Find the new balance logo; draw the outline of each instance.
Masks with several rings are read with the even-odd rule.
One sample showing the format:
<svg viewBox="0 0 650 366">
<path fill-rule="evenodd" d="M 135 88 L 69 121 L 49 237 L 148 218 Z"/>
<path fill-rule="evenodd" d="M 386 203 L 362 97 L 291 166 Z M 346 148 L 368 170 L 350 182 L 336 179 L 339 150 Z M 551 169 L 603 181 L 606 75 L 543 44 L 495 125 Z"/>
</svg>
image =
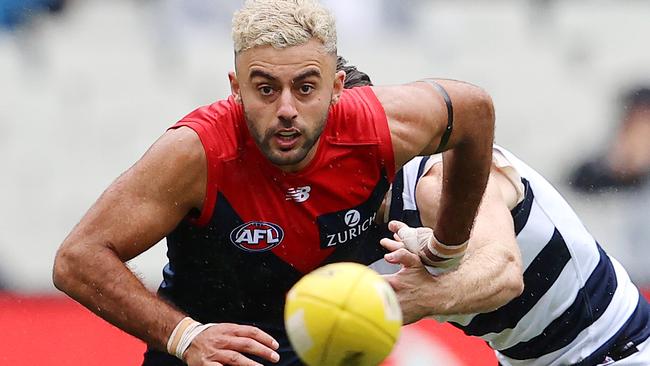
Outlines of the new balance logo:
<svg viewBox="0 0 650 366">
<path fill-rule="evenodd" d="M 285 198 L 285 200 L 292 200 L 296 202 L 304 202 L 309 199 L 310 195 L 311 187 L 309 186 L 303 186 L 305 187 L 289 188 L 287 191 Z"/>
</svg>

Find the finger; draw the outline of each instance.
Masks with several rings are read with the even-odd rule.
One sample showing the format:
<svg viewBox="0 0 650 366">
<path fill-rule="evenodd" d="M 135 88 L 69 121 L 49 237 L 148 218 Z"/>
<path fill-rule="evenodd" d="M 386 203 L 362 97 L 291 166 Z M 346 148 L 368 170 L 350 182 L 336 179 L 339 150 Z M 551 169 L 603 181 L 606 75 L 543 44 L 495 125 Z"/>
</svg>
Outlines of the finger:
<svg viewBox="0 0 650 366">
<path fill-rule="evenodd" d="M 391 220 L 388 225 L 388 228 L 391 232 L 396 233 L 402 228 L 404 227 L 408 227 L 408 225 L 400 221 L 396 220 Z"/>
<path fill-rule="evenodd" d="M 404 248 L 402 248 L 387 254 L 386 253 L 384 257 L 387 262 L 394 264 L 400 264 L 404 266 L 409 268 L 418 267 L 422 267 L 423 265 L 420 259 L 417 255 L 412 253 Z"/>
<path fill-rule="evenodd" d="M 380 240 L 380 244 L 386 249 L 391 252 L 395 251 L 404 247 L 403 243 L 402 243 L 398 241 L 392 240 L 388 238 L 384 238 Z"/>
<path fill-rule="evenodd" d="M 261 364 L 252 360 L 237 352 L 230 350 L 220 350 L 213 353 L 211 357 L 211 361 L 216 361 L 228 366 L 265 366 Z"/>
<path fill-rule="evenodd" d="M 409 241 L 416 243 L 418 240 L 418 232 L 416 228 L 412 228 L 408 226 L 402 226 L 404 227 L 400 228 L 397 234 L 402 240 L 406 242 Z"/>
<path fill-rule="evenodd" d="M 279 354 L 255 340 L 250 338 L 244 337 L 235 337 L 230 339 L 227 344 L 222 347 L 224 349 L 231 350 L 261 357 L 275 363 L 280 359 Z"/>
<path fill-rule="evenodd" d="M 418 239 L 418 232 L 416 228 L 413 228 L 402 222 L 393 220 L 389 224 L 390 230 L 394 232 L 393 237 L 394 235 L 395 240 L 403 242 L 408 246 L 408 243 L 417 243 Z"/>
<path fill-rule="evenodd" d="M 267 333 L 256 327 L 244 325 L 231 324 L 235 326 L 232 334 L 241 337 L 250 338 L 255 340 L 262 344 L 275 350 L 279 349 L 279 344 L 272 336 Z"/>
</svg>

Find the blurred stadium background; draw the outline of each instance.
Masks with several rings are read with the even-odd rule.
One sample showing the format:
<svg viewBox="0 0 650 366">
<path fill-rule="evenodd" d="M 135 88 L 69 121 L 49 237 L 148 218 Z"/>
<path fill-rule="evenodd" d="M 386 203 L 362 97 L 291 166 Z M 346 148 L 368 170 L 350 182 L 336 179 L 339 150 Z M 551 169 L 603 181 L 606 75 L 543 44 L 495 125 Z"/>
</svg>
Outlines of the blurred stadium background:
<svg viewBox="0 0 650 366">
<path fill-rule="evenodd" d="M 145 345 L 103 322 L 56 291 L 51 284 L 52 260 L 59 243 L 111 180 L 132 164 L 167 127 L 196 107 L 228 95 L 227 72 L 232 69 L 232 52 L 229 31 L 231 13 L 242 3 L 234 0 L 0 0 L 0 289 L 0 322 L 6 330 L 0 334 L 0 364 L 23 365 L 138 365 Z M 576 165 L 607 147 L 620 119 L 619 94 L 632 87 L 650 84 L 650 49 L 644 45 L 650 32 L 650 3 L 643 0 L 526 0 L 473 1 L 469 0 L 326 0 L 339 21 L 339 53 L 371 75 L 376 84 L 397 83 L 431 76 L 468 80 L 490 91 L 497 109 L 497 142 L 520 156 L 552 181 L 574 206 L 601 244 L 625 265 L 638 286 L 650 287 L 650 184 L 624 191 L 611 190 L 597 195 L 575 194 L 567 177 Z M 492 355 L 479 340 L 468 340 L 456 331 L 429 322 L 407 328 L 390 365 L 494 365 Z M 160 244 L 129 264 L 152 290 L 159 284 L 166 248 Z"/>
</svg>

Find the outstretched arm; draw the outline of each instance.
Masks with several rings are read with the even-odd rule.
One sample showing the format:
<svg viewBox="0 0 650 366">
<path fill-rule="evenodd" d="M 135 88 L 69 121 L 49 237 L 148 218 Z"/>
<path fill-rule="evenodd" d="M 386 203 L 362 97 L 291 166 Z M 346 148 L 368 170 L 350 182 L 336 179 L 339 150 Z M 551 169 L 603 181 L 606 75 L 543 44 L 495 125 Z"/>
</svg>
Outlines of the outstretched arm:
<svg viewBox="0 0 650 366">
<path fill-rule="evenodd" d="M 437 80 L 433 83 L 423 81 L 401 86 L 387 87 L 376 87 L 375 91 L 388 116 L 396 162 L 399 167 L 414 156 L 433 154 L 441 145 L 441 141 L 448 127 L 449 117 L 453 118 L 453 128 L 446 146 L 442 146 L 444 163 L 444 176 L 438 216 L 435 222 L 430 223 L 439 242 L 463 250 L 463 244 L 468 240 L 479 205 L 486 185 L 491 163 L 494 132 L 494 111 L 491 99 L 488 94 L 478 87 L 463 82 L 448 80 Z M 445 101 L 445 92 L 452 108 Z M 443 88 L 443 93 L 435 84 Z M 453 110 L 450 116 L 448 111 Z"/>
<path fill-rule="evenodd" d="M 511 183 L 495 168 L 492 173 L 469 242 L 467 253 L 456 270 L 446 272 L 437 276 L 431 276 L 423 266 L 417 255 L 405 250 L 402 242 L 386 239 L 382 239 L 382 245 L 393 252 L 385 257 L 389 262 L 402 264 L 403 268 L 397 273 L 386 277 L 398 294 L 405 318 L 409 321 L 415 321 L 426 316 L 489 312 L 504 305 L 520 294 L 523 289 L 523 282 L 521 256 L 515 237 L 513 223 L 509 210 L 510 202 L 516 199 L 516 193 Z M 438 163 L 419 182 L 416 191 L 418 207 L 424 225 L 436 219 L 438 208 L 436 203 L 441 193 L 442 170 Z M 397 234 L 404 224 L 392 221 L 389 227 Z"/>
<path fill-rule="evenodd" d="M 54 285 L 107 321 L 159 349 L 165 350 L 172 331 L 185 315 L 146 289 L 124 263 L 151 247 L 176 227 L 192 208 L 201 208 L 205 192 L 206 162 L 203 148 L 197 135 L 187 127 L 166 132 L 136 164 L 118 178 L 102 195 L 63 242 L 56 255 L 53 274 Z M 270 348 L 274 340 L 257 328 L 221 324 L 206 330 L 195 338 L 186 354 L 188 365 L 199 365 L 197 354 L 207 350 L 234 365 L 258 365 L 235 351 L 244 351 L 270 359 L 277 357 Z"/>
</svg>

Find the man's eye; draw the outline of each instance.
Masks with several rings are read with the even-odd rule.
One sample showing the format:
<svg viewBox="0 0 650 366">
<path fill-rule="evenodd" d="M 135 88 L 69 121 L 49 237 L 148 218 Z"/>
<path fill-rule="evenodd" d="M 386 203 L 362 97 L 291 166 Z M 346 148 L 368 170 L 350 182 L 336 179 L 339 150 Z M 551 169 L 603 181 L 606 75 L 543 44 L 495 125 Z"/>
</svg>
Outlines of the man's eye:
<svg viewBox="0 0 650 366">
<path fill-rule="evenodd" d="M 264 96 L 269 96 L 273 94 L 273 89 L 269 86 L 263 86 L 258 89 L 261 95 L 262 94 Z"/>
<path fill-rule="evenodd" d="M 300 92 L 303 94 L 310 94 L 314 89 L 313 85 L 305 84 L 300 87 Z"/>
</svg>

